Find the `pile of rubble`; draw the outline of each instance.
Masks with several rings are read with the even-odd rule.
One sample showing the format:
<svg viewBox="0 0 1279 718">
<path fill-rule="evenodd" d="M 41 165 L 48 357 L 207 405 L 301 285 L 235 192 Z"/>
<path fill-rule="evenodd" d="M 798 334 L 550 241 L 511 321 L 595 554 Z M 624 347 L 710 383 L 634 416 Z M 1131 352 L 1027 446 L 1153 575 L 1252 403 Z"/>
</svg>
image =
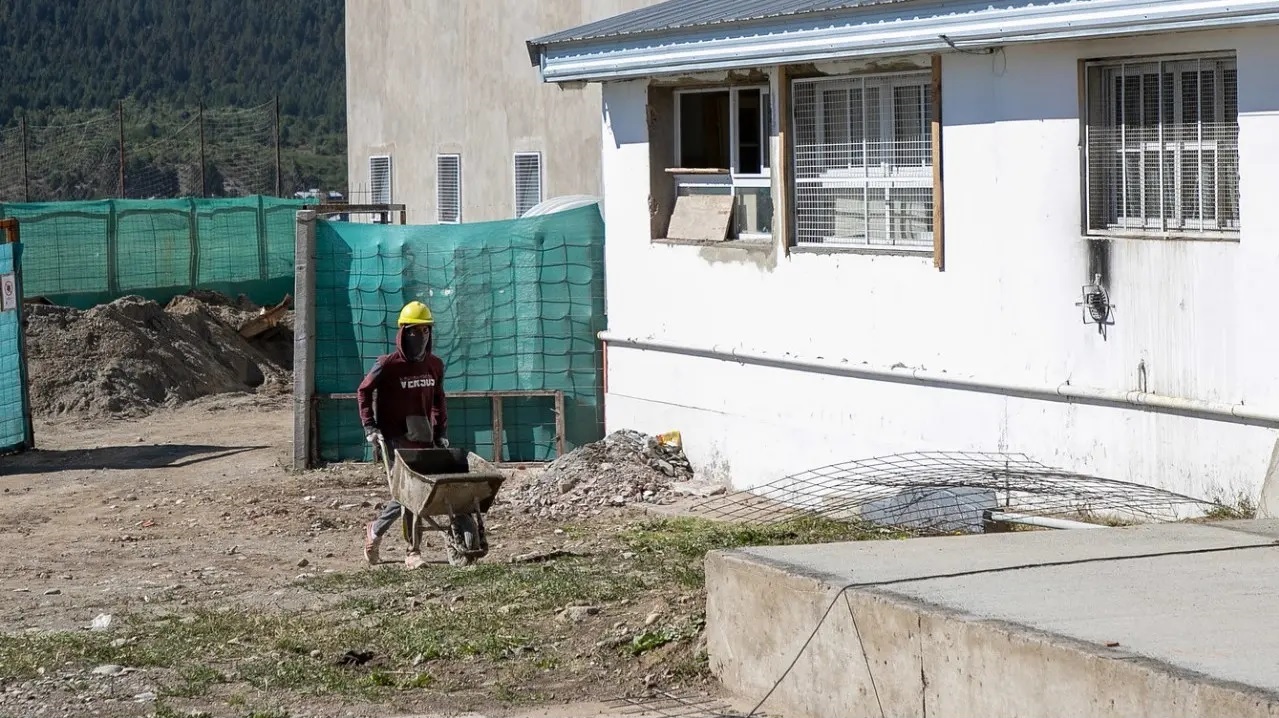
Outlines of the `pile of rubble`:
<svg viewBox="0 0 1279 718">
<path fill-rule="evenodd" d="M 234 301 L 213 292 L 178 296 L 166 306 L 133 295 L 87 310 L 44 304 L 28 305 L 26 334 L 30 393 L 34 414 L 46 417 L 73 415 L 87 418 L 144 415 L 153 409 L 216 394 L 247 392 L 284 393 L 291 387 L 292 319 L 282 308 L 269 316 L 271 326 L 259 331 L 267 312 L 242 299 Z M 241 331 L 252 323 L 255 334 L 250 340 Z"/>
<path fill-rule="evenodd" d="M 524 512 L 543 518 L 557 518 L 596 514 L 608 508 L 642 504 L 671 504 L 681 495 L 679 485 L 692 481 L 693 469 L 681 447 L 635 431 L 623 430 L 612 433 L 600 441 L 582 446 L 550 463 L 544 472 L 512 491 L 504 499 Z"/>
</svg>

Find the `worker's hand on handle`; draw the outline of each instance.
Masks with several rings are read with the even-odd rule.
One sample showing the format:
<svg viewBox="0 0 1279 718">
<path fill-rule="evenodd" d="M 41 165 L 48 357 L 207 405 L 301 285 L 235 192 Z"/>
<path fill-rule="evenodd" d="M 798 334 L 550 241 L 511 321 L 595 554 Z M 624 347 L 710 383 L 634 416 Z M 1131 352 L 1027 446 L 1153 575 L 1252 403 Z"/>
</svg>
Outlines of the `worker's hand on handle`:
<svg viewBox="0 0 1279 718">
<path fill-rule="evenodd" d="M 437 436 L 434 441 L 436 447 L 441 448 L 449 448 L 450 444 L 447 438 L 441 436 Z"/>
</svg>

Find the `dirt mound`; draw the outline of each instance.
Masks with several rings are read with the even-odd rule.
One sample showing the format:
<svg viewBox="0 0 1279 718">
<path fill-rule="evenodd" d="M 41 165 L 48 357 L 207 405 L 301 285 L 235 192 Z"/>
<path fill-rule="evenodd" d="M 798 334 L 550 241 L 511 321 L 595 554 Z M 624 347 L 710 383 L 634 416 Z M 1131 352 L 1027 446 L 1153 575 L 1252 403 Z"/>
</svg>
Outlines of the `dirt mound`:
<svg viewBox="0 0 1279 718">
<path fill-rule="evenodd" d="M 511 493 L 506 500 L 524 511 L 546 518 L 595 514 L 606 508 L 640 504 L 672 504 L 678 495 L 673 485 L 693 480 L 693 469 L 681 447 L 661 443 L 655 438 L 636 431 L 622 430 L 611 434 L 600 441 L 582 446 L 548 465 L 543 473 Z"/>
<path fill-rule="evenodd" d="M 244 302 L 235 303 L 220 295 L 178 296 L 165 307 L 139 297 L 127 297 L 84 311 L 66 307 L 34 305 L 28 308 L 27 345 L 32 408 L 37 416 L 53 417 L 73 414 L 88 417 L 144 415 L 153 409 L 211 395 L 235 392 L 287 392 L 291 365 L 291 332 L 288 321 L 272 336 L 251 343 L 238 335 L 238 327 L 260 311 Z"/>
</svg>

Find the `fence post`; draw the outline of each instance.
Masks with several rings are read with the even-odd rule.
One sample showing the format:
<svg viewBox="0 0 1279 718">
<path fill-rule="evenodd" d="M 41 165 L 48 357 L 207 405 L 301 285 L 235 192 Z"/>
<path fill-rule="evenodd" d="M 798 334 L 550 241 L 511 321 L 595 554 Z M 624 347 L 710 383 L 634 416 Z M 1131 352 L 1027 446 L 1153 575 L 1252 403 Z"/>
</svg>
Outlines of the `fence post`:
<svg viewBox="0 0 1279 718">
<path fill-rule="evenodd" d="M 119 198 L 126 198 L 126 162 L 123 103 L 120 99 L 117 106 L 118 112 L 119 138 Z"/>
<path fill-rule="evenodd" d="M 12 243 L 15 247 L 14 260 L 14 288 L 17 301 L 16 306 L 18 325 L 18 344 L 20 387 L 20 398 L 23 414 L 25 436 L 22 450 L 30 450 L 35 448 L 33 414 L 31 406 L 27 362 L 26 335 L 23 315 L 26 307 L 22 301 L 24 294 L 19 220 L 12 218 L 0 219 L 0 242 Z"/>
<path fill-rule="evenodd" d="M 109 205 L 107 235 L 106 258 L 108 290 L 113 299 L 119 294 L 118 262 L 118 213 L 115 200 L 107 200 Z"/>
<path fill-rule="evenodd" d="M 281 136 L 280 117 L 280 109 L 279 96 L 276 94 L 274 106 L 274 121 L 275 133 L 274 137 L 275 145 L 275 167 L 276 171 L 275 192 L 275 197 L 283 197 L 282 188 Z"/>
<path fill-rule="evenodd" d="M 24 183 L 24 202 L 31 202 L 30 192 L 27 124 L 25 115 L 20 119 L 21 129 L 22 155 L 23 183 Z"/>
<path fill-rule="evenodd" d="M 204 109 L 202 100 L 199 105 L 198 113 L 199 135 L 200 179 L 201 197 L 207 197 L 207 182 L 205 148 L 204 119 L 203 121 Z"/>
<path fill-rule="evenodd" d="M 197 288 L 199 281 L 200 249 L 199 236 L 199 223 L 197 205 L 195 198 L 189 198 L 188 232 L 189 244 L 189 282 L 191 290 Z"/>
<path fill-rule="evenodd" d="M 302 210 L 296 213 L 295 257 L 294 324 L 294 471 L 309 469 L 313 464 L 315 408 L 313 400 L 314 393 L 315 313 L 316 211 Z"/>
</svg>

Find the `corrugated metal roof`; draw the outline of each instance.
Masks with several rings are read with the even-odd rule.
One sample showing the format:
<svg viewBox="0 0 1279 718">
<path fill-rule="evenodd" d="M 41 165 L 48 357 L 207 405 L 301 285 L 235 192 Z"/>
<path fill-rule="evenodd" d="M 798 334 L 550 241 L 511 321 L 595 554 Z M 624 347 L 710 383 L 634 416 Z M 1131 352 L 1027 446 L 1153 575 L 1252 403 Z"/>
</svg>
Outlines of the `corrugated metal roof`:
<svg viewBox="0 0 1279 718">
<path fill-rule="evenodd" d="M 543 46 L 561 43 L 658 32 L 842 10 L 859 7 L 913 1 L 909 0 L 669 0 L 658 4 L 552 34 L 529 41 L 529 46 Z"/>
</svg>

